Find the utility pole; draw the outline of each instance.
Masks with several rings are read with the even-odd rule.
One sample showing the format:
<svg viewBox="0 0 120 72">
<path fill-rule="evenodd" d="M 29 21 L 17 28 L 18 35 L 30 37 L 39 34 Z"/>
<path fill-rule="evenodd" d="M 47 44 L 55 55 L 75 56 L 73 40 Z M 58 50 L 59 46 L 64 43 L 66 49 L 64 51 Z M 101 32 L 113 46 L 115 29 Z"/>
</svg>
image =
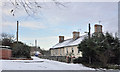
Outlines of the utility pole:
<svg viewBox="0 0 120 72">
<path fill-rule="evenodd" d="M 90 22 L 89 24 L 89 29 L 88 36 L 90 40 L 90 35 L 91 31 Z"/>
<path fill-rule="evenodd" d="M 17 33 L 16 34 L 17 42 L 18 44 L 18 32 L 19 28 L 18 30 L 19 26 L 19 22 L 17 20 Z"/>
<path fill-rule="evenodd" d="M 90 35 L 91 31 L 90 22 L 89 24 L 89 28 L 88 37 L 90 41 Z M 89 64 L 91 64 L 91 57 L 89 55 Z"/>
</svg>

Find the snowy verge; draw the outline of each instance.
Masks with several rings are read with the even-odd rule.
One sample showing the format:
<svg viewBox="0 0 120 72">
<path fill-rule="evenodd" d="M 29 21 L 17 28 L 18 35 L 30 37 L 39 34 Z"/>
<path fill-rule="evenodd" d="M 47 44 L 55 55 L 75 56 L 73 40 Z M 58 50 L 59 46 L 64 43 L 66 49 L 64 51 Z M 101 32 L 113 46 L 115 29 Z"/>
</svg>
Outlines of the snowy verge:
<svg viewBox="0 0 120 72">
<path fill-rule="evenodd" d="M 73 63 L 69 64 L 65 63 L 51 60 L 43 59 L 37 57 L 33 57 L 32 56 L 33 60 L 2 60 L 3 65 L 2 68 L 4 70 L 95 70 L 95 69 L 83 66 L 82 64 L 71 64 Z"/>
</svg>

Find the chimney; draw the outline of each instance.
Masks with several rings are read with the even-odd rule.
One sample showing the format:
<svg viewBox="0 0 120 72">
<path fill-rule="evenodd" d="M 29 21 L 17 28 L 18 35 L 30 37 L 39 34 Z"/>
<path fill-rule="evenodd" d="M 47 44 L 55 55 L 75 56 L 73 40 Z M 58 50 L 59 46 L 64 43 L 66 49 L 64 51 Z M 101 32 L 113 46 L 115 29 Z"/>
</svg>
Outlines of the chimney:
<svg viewBox="0 0 120 72">
<path fill-rule="evenodd" d="M 74 31 L 73 34 L 73 40 L 78 39 L 76 38 L 80 38 L 79 37 L 80 32 L 78 32 Z"/>
<path fill-rule="evenodd" d="M 59 43 L 63 42 L 64 40 L 64 36 L 59 36 Z"/>
<path fill-rule="evenodd" d="M 100 33 L 102 33 L 102 25 L 95 24 L 94 28 L 95 26 L 95 32 Z"/>
</svg>

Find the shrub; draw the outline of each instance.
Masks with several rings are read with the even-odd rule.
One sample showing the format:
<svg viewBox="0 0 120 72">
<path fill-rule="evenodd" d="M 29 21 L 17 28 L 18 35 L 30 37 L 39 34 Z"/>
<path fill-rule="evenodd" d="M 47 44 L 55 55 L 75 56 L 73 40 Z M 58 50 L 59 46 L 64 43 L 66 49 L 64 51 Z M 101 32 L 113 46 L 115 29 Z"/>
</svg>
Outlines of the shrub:
<svg viewBox="0 0 120 72">
<path fill-rule="evenodd" d="M 73 63 L 84 63 L 88 61 L 84 59 L 86 58 L 80 57 L 79 57 L 75 59 L 74 58 Z"/>
<path fill-rule="evenodd" d="M 30 47 L 20 42 L 18 43 L 14 42 L 16 43 L 13 43 L 12 52 L 13 57 L 22 58 L 30 58 Z"/>
</svg>

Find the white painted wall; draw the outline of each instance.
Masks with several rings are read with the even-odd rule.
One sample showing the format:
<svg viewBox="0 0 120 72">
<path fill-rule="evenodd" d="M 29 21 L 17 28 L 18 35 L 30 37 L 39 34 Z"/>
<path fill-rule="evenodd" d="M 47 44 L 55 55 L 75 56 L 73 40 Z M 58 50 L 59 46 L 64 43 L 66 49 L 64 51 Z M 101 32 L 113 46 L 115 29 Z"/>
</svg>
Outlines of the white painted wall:
<svg viewBox="0 0 120 72">
<path fill-rule="evenodd" d="M 69 56 L 71 53 L 73 57 L 74 55 L 77 59 L 77 57 L 82 57 L 82 52 L 78 52 L 78 48 L 77 47 L 79 46 L 70 46 L 72 47 L 67 47 L 54 49 L 51 49 L 51 56 Z M 72 51 L 73 48 L 73 53 Z M 68 50 L 68 54 L 67 52 Z"/>
</svg>

